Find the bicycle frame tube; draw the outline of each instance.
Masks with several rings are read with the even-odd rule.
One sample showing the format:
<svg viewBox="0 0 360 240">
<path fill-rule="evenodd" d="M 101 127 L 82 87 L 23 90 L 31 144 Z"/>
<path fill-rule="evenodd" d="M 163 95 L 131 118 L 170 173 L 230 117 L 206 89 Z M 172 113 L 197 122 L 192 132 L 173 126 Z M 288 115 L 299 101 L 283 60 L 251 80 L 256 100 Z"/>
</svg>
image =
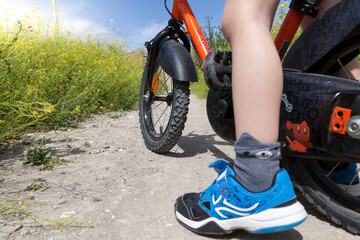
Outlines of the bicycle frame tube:
<svg viewBox="0 0 360 240">
<path fill-rule="evenodd" d="M 278 50 L 281 60 L 285 55 L 285 54 L 299 27 L 305 15 L 294 10 L 290 9 L 287 14 L 283 23 L 275 39 L 275 43 L 276 49 Z"/>
<path fill-rule="evenodd" d="M 172 13 L 175 18 L 180 21 L 184 21 L 187 28 L 185 32 L 189 33 L 192 40 L 194 46 L 202 62 L 203 62 L 205 58 L 211 51 L 211 50 L 199 25 L 187 1 L 188 0 L 174 0 L 173 6 Z"/>
<path fill-rule="evenodd" d="M 323 0 L 291 0 L 290 8 L 282 25 L 276 37 L 275 41 L 275 45 L 279 53 L 281 59 L 284 57 L 290 44 L 294 37 L 305 15 L 307 15 L 315 18 L 318 14 L 318 10 L 317 8 L 322 1 Z"/>
</svg>

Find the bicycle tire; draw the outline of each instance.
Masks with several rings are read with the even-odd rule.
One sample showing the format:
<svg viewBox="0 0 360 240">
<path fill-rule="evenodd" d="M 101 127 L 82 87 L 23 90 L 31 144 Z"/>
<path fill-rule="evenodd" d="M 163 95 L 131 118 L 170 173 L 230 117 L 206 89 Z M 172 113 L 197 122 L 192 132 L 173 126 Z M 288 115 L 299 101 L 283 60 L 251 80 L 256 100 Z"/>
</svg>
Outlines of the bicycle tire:
<svg viewBox="0 0 360 240">
<path fill-rule="evenodd" d="M 153 152 L 162 154 L 167 152 L 175 146 L 181 135 L 187 119 L 188 107 L 190 101 L 189 94 L 190 96 L 189 82 L 179 81 L 166 74 L 159 64 L 157 59 L 149 59 L 145 68 L 141 82 L 139 97 L 139 118 L 141 131 L 146 147 Z M 161 105 L 163 105 L 166 104 L 164 112 L 160 116 L 158 120 L 155 120 L 156 110 Z M 155 82 L 151 80 L 156 76 L 157 76 L 158 85 L 156 90 L 150 88 L 149 82 Z M 147 74 L 145 74 L 149 66 L 153 66 Z M 159 122 L 164 125 L 158 127 L 157 125 Z M 161 116 L 164 116 L 164 119 L 160 121 Z M 168 113 L 165 113 L 168 109 Z M 150 61 L 155 61 L 154 63 Z"/>
<path fill-rule="evenodd" d="M 286 158 L 284 160 L 286 167 L 295 181 L 295 185 L 310 203 L 320 212 L 325 215 L 334 223 L 354 234 L 360 234 L 360 199 L 357 198 L 346 193 L 341 189 L 326 175 L 322 166 L 319 160 L 294 158 Z M 312 70 L 311 73 L 317 73 L 331 75 L 339 69 L 336 65 L 337 59 L 349 61 L 349 56 L 353 56 L 355 53 L 359 54 L 360 46 L 360 35 L 358 35 L 341 44 L 328 55 L 323 64 L 318 66 L 317 70 Z M 325 70 L 323 66 L 327 66 Z"/>
</svg>

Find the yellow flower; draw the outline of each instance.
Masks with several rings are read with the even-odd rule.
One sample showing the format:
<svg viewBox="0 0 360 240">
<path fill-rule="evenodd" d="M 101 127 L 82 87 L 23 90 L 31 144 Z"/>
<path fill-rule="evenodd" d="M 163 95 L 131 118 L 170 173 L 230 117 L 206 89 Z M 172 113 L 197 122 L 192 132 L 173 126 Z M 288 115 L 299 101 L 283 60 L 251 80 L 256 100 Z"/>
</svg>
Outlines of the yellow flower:
<svg viewBox="0 0 360 240">
<path fill-rule="evenodd" d="M 49 106 L 44 108 L 44 112 L 47 113 L 51 113 L 55 111 L 55 108 L 51 105 Z"/>
<path fill-rule="evenodd" d="M 109 21 L 113 23 L 115 21 L 112 19 Z"/>
<path fill-rule="evenodd" d="M 101 107 L 100 105 L 100 109 L 103 109 L 102 105 Z"/>
<path fill-rule="evenodd" d="M 65 60 L 61 61 L 65 64 L 68 62 Z"/>
</svg>

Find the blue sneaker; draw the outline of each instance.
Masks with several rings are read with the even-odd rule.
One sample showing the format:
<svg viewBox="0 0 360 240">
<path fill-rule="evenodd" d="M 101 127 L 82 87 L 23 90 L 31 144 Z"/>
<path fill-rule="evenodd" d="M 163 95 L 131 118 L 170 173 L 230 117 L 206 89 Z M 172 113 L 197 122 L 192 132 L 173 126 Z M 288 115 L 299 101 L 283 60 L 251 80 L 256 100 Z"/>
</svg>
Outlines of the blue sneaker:
<svg viewBox="0 0 360 240">
<path fill-rule="evenodd" d="M 236 181 L 234 171 L 231 166 L 224 160 L 217 160 L 209 166 L 219 170 L 219 175 L 212 185 L 204 191 L 200 193 L 189 193 L 182 196 L 177 199 L 175 205 L 175 211 L 176 219 L 184 226 L 190 230 L 201 234 L 218 235 L 229 234 L 238 229 L 242 229 L 252 233 L 268 233 L 281 231 L 290 229 L 306 220 L 307 214 L 303 206 L 296 200 L 296 196 L 289 176 L 286 170 L 280 170 L 274 179 L 274 182 L 271 188 L 261 193 L 252 193 L 247 190 Z"/>
<path fill-rule="evenodd" d="M 360 198 L 360 183 L 358 174 L 357 165 L 356 163 L 349 163 L 346 168 L 345 168 L 340 171 L 333 171 L 329 176 L 329 178 L 333 180 L 337 185 L 337 186 L 346 191 L 350 194 L 356 197 Z"/>
</svg>

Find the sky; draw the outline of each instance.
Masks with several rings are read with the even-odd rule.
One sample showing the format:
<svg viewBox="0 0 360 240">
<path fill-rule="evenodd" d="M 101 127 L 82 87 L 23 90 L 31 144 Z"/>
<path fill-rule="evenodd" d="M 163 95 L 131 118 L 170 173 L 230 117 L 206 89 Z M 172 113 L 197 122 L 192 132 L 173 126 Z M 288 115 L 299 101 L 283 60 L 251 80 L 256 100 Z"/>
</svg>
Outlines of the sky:
<svg viewBox="0 0 360 240">
<path fill-rule="evenodd" d="M 109 34 L 118 38 L 122 38 L 130 48 L 142 48 L 145 41 L 151 40 L 156 34 L 167 25 L 167 22 L 170 18 L 164 7 L 164 0 L 55 0 L 58 22 L 67 30 L 76 35 L 94 34 L 98 33 Z M 46 18 L 48 22 L 54 22 L 54 14 L 52 4 L 54 0 L 0 0 L 0 20 L 7 19 L 7 22 L 25 19 L 27 14 L 34 17 Z M 189 3 L 201 27 L 205 25 L 205 17 L 209 16 L 213 17 L 211 24 L 217 26 L 221 25 L 221 19 L 224 6 L 226 0 L 188 0 Z M 172 4 L 172 0 L 167 0 L 169 9 L 171 10 Z"/>
</svg>

